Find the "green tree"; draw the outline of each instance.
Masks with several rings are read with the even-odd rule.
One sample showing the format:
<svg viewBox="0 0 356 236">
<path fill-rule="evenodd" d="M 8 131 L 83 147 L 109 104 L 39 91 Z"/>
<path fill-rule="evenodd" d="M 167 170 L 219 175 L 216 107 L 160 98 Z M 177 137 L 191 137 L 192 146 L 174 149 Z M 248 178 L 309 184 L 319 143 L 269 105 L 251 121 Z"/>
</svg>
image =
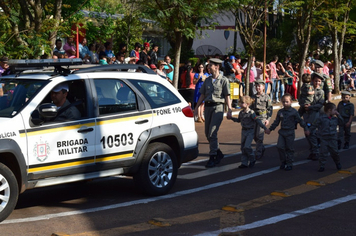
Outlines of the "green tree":
<svg viewBox="0 0 356 236">
<path fill-rule="evenodd" d="M 178 85 L 178 71 L 181 54 L 182 41 L 184 36 L 188 38 L 194 38 L 197 27 L 197 22 L 205 18 L 209 18 L 214 13 L 218 10 L 217 0 L 159 0 L 148 1 L 138 0 L 137 3 L 140 8 L 141 12 L 143 12 L 147 18 L 154 20 L 166 33 L 166 35 L 174 35 L 170 38 L 174 43 L 174 50 L 175 54 L 174 61 L 174 68 L 175 66 L 173 84 L 177 89 Z"/>
<path fill-rule="evenodd" d="M 246 94 L 249 94 L 249 79 L 252 60 L 258 47 L 261 46 L 263 38 L 263 31 L 259 28 L 264 21 L 265 17 L 265 3 L 267 7 L 273 4 L 273 0 L 242 0 L 237 3 L 230 1 L 224 1 L 221 3 L 221 7 L 226 10 L 230 10 L 235 16 L 236 31 L 238 31 L 243 38 L 246 44 L 245 47 L 247 49 L 248 59 L 248 63 L 246 75 Z"/>
<path fill-rule="evenodd" d="M 354 21 L 350 20 L 350 11 L 356 3 L 352 0 L 325 0 L 322 6 L 321 11 L 317 14 L 321 17 L 319 22 L 321 30 L 325 30 L 325 26 L 327 31 L 331 35 L 333 44 L 332 48 L 334 59 L 334 67 L 335 89 L 335 94 L 340 92 L 339 84 L 340 80 L 340 68 L 341 60 L 343 56 L 343 49 L 345 38 L 346 33 L 355 34 L 356 24 Z"/>
<path fill-rule="evenodd" d="M 115 41 L 117 42 L 114 46 L 114 50 L 118 52 L 118 47 L 120 43 L 125 43 L 128 49 L 133 49 L 136 42 L 140 42 L 143 46 L 142 32 L 145 27 L 150 27 L 150 23 L 146 23 L 142 21 L 143 17 L 142 12 L 137 10 L 136 4 L 133 2 L 124 2 L 123 5 L 124 12 L 124 16 L 116 21 L 116 25 L 114 35 Z"/>
<path fill-rule="evenodd" d="M 298 52 L 299 59 L 298 57 L 300 67 L 299 68 L 299 75 L 302 75 L 304 72 L 305 60 L 307 56 L 310 46 L 310 44 L 313 28 L 315 28 L 315 14 L 320 8 L 322 1 L 318 0 L 307 0 L 303 1 L 298 1 L 292 2 L 286 1 L 283 6 L 283 9 L 287 11 L 290 16 L 290 20 L 295 22 L 296 27 L 293 31 L 296 37 L 296 49 Z M 300 88 L 302 84 L 302 80 L 299 80 L 298 86 L 298 90 L 300 93 Z"/>
<path fill-rule="evenodd" d="M 3 11 L 0 20 L 3 27 L 0 30 L 0 35 L 2 35 L 3 42 L 0 46 L 0 50 L 14 58 L 37 58 L 44 54 L 50 54 L 56 38 L 58 30 L 62 27 L 60 22 L 63 19 L 65 23 L 69 19 L 63 18 L 62 12 L 66 12 L 70 16 L 75 12 L 79 11 L 89 0 L 70 1 L 66 0 L 1 0 L 0 5 Z"/>
</svg>

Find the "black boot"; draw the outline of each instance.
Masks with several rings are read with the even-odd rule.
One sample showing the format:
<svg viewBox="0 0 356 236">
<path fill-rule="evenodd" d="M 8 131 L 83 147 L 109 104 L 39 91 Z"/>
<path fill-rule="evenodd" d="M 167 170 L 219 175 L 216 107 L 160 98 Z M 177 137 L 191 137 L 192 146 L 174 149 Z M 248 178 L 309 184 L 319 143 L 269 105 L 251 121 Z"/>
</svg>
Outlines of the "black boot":
<svg viewBox="0 0 356 236">
<path fill-rule="evenodd" d="M 215 155 L 211 155 L 209 159 L 209 160 L 205 166 L 206 168 L 210 168 L 215 166 L 215 162 L 216 156 Z"/>
<path fill-rule="evenodd" d="M 342 168 L 341 164 L 339 163 L 335 163 L 336 165 L 337 170 L 341 170 Z"/>
<path fill-rule="evenodd" d="M 220 149 L 217 150 L 217 155 L 215 159 L 215 165 L 219 164 L 222 159 L 224 158 L 224 154 L 222 153 Z"/>
<path fill-rule="evenodd" d="M 349 149 L 349 142 L 345 142 L 343 149 Z"/>
</svg>

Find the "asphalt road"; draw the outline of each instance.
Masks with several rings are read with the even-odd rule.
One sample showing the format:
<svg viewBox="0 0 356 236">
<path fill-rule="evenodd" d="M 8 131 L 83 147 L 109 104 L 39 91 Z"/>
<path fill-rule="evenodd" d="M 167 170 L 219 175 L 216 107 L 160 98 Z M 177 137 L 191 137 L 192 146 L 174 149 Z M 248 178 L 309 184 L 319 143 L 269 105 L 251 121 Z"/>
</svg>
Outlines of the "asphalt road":
<svg viewBox="0 0 356 236">
<path fill-rule="evenodd" d="M 294 167 L 292 171 L 279 170 L 279 158 L 275 144 L 277 140 L 277 130 L 270 135 L 266 135 L 265 142 L 267 149 L 263 158 L 257 162 L 254 168 L 242 169 L 237 168 L 240 163 L 240 125 L 225 119 L 219 132 L 220 147 L 226 156 L 218 167 L 208 169 L 204 167 L 208 154 L 208 145 L 203 132 L 203 124 L 195 124 L 200 138 L 200 155 L 198 159 L 181 167 L 176 184 L 169 195 L 158 197 L 150 197 L 143 195 L 134 185 L 132 179 L 123 177 L 115 177 L 58 186 L 29 190 L 22 194 L 15 210 L 6 221 L 0 224 L 0 235 L 57 235 L 94 236 L 139 235 L 294 235 L 356 235 L 355 213 L 356 195 L 356 154 L 356 127 L 352 126 L 351 148 L 340 152 L 343 171 L 337 171 L 331 158 L 329 158 L 324 173 L 317 172 L 319 162 L 307 160 L 308 146 L 300 126 L 296 131 Z M 351 99 L 355 104 L 356 98 Z"/>
</svg>

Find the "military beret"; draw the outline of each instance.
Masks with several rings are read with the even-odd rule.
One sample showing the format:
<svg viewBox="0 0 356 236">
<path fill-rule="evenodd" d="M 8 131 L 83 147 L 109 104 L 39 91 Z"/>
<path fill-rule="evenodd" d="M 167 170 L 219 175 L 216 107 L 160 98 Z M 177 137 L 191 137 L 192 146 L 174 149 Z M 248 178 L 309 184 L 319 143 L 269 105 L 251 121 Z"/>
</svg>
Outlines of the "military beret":
<svg viewBox="0 0 356 236">
<path fill-rule="evenodd" d="M 313 80 L 316 76 L 317 77 L 321 79 L 321 80 L 325 80 L 325 78 L 323 74 L 316 72 L 314 72 L 311 76 Z"/>
<path fill-rule="evenodd" d="M 348 91 L 341 91 L 342 96 L 343 95 L 347 95 L 351 96 L 351 93 Z"/>
<path fill-rule="evenodd" d="M 320 67 L 324 67 L 324 63 L 320 60 L 316 60 L 312 62 L 314 64 Z"/>
<path fill-rule="evenodd" d="M 257 79 L 256 81 L 255 79 L 255 84 L 265 84 L 265 81 L 262 79 Z"/>
<path fill-rule="evenodd" d="M 216 64 L 221 64 L 223 61 L 217 58 L 211 58 L 209 61 Z"/>
</svg>

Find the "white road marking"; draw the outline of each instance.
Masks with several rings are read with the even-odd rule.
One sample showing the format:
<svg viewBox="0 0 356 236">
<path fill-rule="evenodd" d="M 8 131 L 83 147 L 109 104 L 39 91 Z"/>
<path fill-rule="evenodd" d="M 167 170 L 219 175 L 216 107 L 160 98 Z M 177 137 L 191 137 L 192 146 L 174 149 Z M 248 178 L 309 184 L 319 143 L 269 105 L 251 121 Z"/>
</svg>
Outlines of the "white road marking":
<svg viewBox="0 0 356 236">
<path fill-rule="evenodd" d="M 341 198 L 336 199 L 316 205 L 312 206 L 299 210 L 284 214 L 276 216 L 262 220 L 254 222 L 249 224 L 232 227 L 227 228 L 215 231 L 202 233 L 197 235 L 201 236 L 207 236 L 218 235 L 222 233 L 235 232 L 247 230 L 265 226 L 268 225 L 273 224 L 296 217 L 307 214 L 333 207 L 338 205 L 344 203 L 351 201 L 356 200 L 356 194 L 352 194 Z"/>
<path fill-rule="evenodd" d="M 193 173 L 182 175 L 178 175 L 178 178 L 181 179 L 193 179 L 211 175 L 211 174 L 215 174 L 234 169 L 237 169 L 241 162 L 237 162 L 239 163 L 235 163 L 212 168 L 204 168 L 204 170 L 195 172 Z"/>
<path fill-rule="evenodd" d="M 237 162 L 237 163 L 230 164 L 228 165 L 224 165 L 212 168 L 207 168 L 200 166 L 186 166 L 183 168 L 193 168 L 197 167 L 197 169 L 203 169 L 202 171 L 198 171 L 193 173 L 182 175 L 178 175 L 178 178 L 181 179 L 194 179 L 211 175 L 211 174 L 215 174 L 235 169 L 238 169 L 238 166 L 241 165 L 241 162 Z M 257 161 L 256 163 L 262 163 L 258 161 Z"/>
<path fill-rule="evenodd" d="M 64 212 L 44 215 L 33 217 L 24 218 L 8 220 L 3 221 L 0 225 L 3 224 L 21 223 L 52 219 L 54 218 L 63 217 L 96 212 L 100 211 L 109 210 L 140 204 L 144 204 L 161 200 L 165 199 L 169 199 L 190 194 L 211 189 L 238 182 L 266 174 L 279 170 L 279 166 L 257 172 L 242 176 L 229 180 L 215 183 L 200 187 L 186 190 L 162 196 L 155 197 L 126 202 L 111 205 L 100 207 L 92 208 L 84 210 L 80 210 Z M 303 161 L 295 162 L 294 165 L 299 165 L 311 162 L 308 160 Z"/>
</svg>

